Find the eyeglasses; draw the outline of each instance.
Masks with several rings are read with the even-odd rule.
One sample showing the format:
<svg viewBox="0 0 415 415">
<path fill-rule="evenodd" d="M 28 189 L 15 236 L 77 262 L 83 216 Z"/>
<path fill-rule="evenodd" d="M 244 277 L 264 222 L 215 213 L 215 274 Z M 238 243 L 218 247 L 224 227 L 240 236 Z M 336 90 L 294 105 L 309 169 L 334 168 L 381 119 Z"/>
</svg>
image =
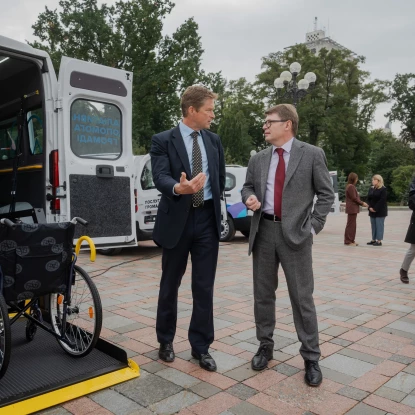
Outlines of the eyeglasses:
<svg viewBox="0 0 415 415">
<path fill-rule="evenodd" d="M 270 128 L 272 124 L 272 123 L 285 122 L 289 120 L 266 120 L 265 122 L 264 120 L 263 126 L 266 126 L 266 128 Z"/>
</svg>

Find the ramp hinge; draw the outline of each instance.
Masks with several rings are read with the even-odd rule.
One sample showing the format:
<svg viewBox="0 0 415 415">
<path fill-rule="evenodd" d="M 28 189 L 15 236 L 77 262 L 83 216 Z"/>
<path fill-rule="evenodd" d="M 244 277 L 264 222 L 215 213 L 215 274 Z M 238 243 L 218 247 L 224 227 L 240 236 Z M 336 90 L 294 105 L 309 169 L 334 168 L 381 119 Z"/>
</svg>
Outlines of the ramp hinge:
<svg viewBox="0 0 415 415">
<path fill-rule="evenodd" d="M 55 99 L 54 106 L 54 112 L 58 112 L 59 109 L 62 109 L 62 100 L 57 99 L 56 101 Z"/>
</svg>

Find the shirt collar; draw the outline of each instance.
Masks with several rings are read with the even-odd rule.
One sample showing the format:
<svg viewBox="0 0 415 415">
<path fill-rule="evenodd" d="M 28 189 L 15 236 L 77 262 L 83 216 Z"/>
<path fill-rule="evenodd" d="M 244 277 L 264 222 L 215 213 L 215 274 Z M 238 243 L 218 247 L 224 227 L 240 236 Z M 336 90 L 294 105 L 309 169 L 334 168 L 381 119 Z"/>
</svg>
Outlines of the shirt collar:
<svg viewBox="0 0 415 415">
<path fill-rule="evenodd" d="M 181 121 L 180 120 L 179 125 L 180 131 L 182 135 L 183 138 L 190 136 L 191 132 L 192 134 L 194 130 L 189 127 Z M 201 133 L 202 132 L 198 131 L 199 135 L 201 135 Z"/>
<path fill-rule="evenodd" d="M 295 137 L 292 137 L 291 139 L 282 146 L 280 148 L 283 148 L 284 151 L 288 153 L 290 153 L 290 152 L 292 148 L 293 141 Z M 273 151 L 274 153 L 276 149 L 280 147 L 273 146 Z"/>
</svg>

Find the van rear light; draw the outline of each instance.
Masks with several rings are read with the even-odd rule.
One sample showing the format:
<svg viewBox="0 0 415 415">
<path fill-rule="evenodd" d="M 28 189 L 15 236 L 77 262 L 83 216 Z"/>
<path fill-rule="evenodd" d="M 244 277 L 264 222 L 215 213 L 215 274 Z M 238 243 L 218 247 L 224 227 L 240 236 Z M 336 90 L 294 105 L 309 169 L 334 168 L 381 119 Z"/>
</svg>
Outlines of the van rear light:
<svg viewBox="0 0 415 415">
<path fill-rule="evenodd" d="M 138 211 L 138 193 L 137 189 L 134 189 L 134 193 L 135 209 L 136 214 Z"/>
<path fill-rule="evenodd" d="M 60 214 L 60 199 L 56 198 L 57 192 L 59 185 L 59 155 L 58 150 L 52 150 L 49 155 L 49 177 L 50 183 L 52 187 L 52 199 L 50 203 L 51 214 Z"/>
</svg>

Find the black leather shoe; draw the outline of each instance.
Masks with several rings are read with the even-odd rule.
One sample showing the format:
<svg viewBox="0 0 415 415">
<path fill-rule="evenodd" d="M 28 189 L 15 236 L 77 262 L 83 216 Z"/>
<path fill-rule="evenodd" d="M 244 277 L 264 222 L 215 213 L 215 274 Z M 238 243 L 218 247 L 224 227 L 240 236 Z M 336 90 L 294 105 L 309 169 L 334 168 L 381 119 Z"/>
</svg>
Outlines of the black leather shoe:
<svg viewBox="0 0 415 415">
<path fill-rule="evenodd" d="M 406 271 L 401 268 L 400 271 L 400 280 L 404 283 L 409 283 L 409 280 L 407 271 Z"/>
<path fill-rule="evenodd" d="M 273 359 L 273 349 L 269 346 L 265 345 L 261 345 L 263 346 L 260 346 L 257 352 L 254 356 L 251 361 L 251 366 L 253 370 L 260 371 L 266 368 L 268 363 L 268 361 Z"/>
<path fill-rule="evenodd" d="M 371 240 L 373 241 L 367 242 L 367 245 L 372 245 L 377 241 Z"/>
<path fill-rule="evenodd" d="M 315 387 L 319 386 L 322 382 L 323 378 L 322 373 L 319 366 L 318 361 L 309 360 L 305 360 L 305 382 L 310 386 Z"/>
<path fill-rule="evenodd" d="M 159 353 L 159 358 L 164 361 L 167 362 L 173 362 L 175 358 L 175 354 L 173 348 L 173 344 L 171 343 L 168 343 L 164 344 L 160 344 Z"/>
<path fill-rule="evenodd" d="M 215 361 L 212 356 L 208 353 L 204 354 L 199 354 L 193 350 L 192 350 L 191 354 L 195 359 L 199 360 L 199 364 L 201 368 L 205 369 L 205 370 L 213 372 L 217 370 L 217 367 Z"/>
<path fill-rule="evenodd" d="M 372 246 L 382 246 L 382 242 L 378 241 L 377 241 L 373 243 Z"/>
</svg>

